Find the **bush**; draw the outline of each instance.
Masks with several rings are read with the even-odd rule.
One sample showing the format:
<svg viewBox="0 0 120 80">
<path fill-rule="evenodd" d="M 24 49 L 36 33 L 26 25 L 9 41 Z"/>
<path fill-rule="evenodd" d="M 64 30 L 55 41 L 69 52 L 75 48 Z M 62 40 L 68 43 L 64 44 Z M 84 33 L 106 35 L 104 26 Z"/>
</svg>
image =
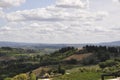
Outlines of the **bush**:
<svg viewBox="0 0 120 80">
<path fill-rule="evenodd" d="M 77 60 L 75 59 L 71 59 L 67 61 L 67 64 L 77 64 Z"/>
<path fill-rule="evenodd" d="M 65 73 L 65 69 L 61 68 L 61 65 L 59 65 L 58 68 L 58 73 L 62 74 L 63 76 Z"/>
<path fill-rule="evenodd" d="M 6 78 L 3 80 L 12 80 L 12 78 Z"/>
<path fill-rule="evenodd" d="M 36 80 L 36 75 L 34 73 L 30 73 L 30 80 Z"/>
<path fill-rule="evenodd" d="M 61 69 L 60 73 L 63 75 L 65 74 L 65 69 Z"/>
<path fill-rule="evenodd" d="M 108 61 L 99 63 L 100 68 L 111 67 L 117 65 L 117 62 L 116 62 L 112 60 L 106 60 Z"/>
<path fill-rule="evenodd" d="M 26 74 L 19 74 L 21 75 L 16 75 L 15 78 L 14 76 L 12 80 L 28 80 L 28 78 Z"/>
</svg>

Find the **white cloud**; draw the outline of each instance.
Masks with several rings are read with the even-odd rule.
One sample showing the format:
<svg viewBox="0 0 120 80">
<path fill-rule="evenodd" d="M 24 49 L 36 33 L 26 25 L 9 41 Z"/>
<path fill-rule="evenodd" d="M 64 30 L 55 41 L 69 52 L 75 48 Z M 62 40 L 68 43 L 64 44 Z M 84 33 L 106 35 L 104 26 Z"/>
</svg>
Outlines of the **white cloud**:
<svg viewBox="0 0 120 80">
<path fill-rule="evenodd" d="M 115 5 L 115 6 L 120 7 L 120 0 L 112 0 Z"/>
<path fill-rule="evenodd" d="M 20 6 L 23 2 L 24 4 L 26 0 L 0 0 L 0 7 L 3 8 L 7 8 L 15 6 Z"/>
<path fill-rule="evenodd" d="M 86 2 L 84 2 L 81 0 L 70 0 L 72 1 L 68 0 L 58 0 L 56 1 L 56 5 L 57 7 L 68 8 L 87 8 L 88 6 L 88 0 L 83 0 Z"/>
<path fill-rule="evenodd" d="M 52 7 L 44 8 L 33 9 L 31 10 L 18 11 L 7 14 L 6 19 L 7 17 L 7 20 L 11 22 L 18 21 L 37 21 L 52 22 L 56 22 L 63 21 L 61 22 L 66 21 L 84 21 L 82 22 L 90 21 L 94 21 L 101 20 L 107 16 L 108 15 L 107 12 L 90 12 L 85 10 L 79 9 L 66 9 L 60 8 L 53 6 Z"/>
<path fill-rule="evenodd" d="M 120 1 L 120 0 L 113 0 L 113 2 L 115 2 L 119 3 Z"/>
<path fill-rule="evenodd" d="M 5 13 L 4 13 L 2 8 L 0 8 L 0 18 L 5 18 Z"/>
<path fill-rule="evenodd" d="M 88 6 L 89 0 L 57 0 L 55 5 L 49 6 L 45 8 L 40 8 L 28 10 L 18 11 L 6 14 L 6 18 L 9 22 L 13 22 L 16 21 L 14 22 L 18 21 L 16 22 L 23 21 L 38 21 L 47 22 L 45 23 L 50 22 L 57 22 L 70 21 L 68 22 L 78 21 L 83 22 L 83 23 L 96 21 L 104 19 L 108 14 L 108 13 L 104 11 L 94 12 L 90 12 L 90 11 L 86 9 L 86 6 Z M 67 6 L 69 6 L 65 8 L 61 7 L 58 7 L 58 5 L 62 5 L 62 4 Z M 79 8 L 74 7 L 76 6 L 80 6 L 78 7 L 82 6 L 85 7 L 85 9 Z M 71 8 L 72 7 L 74 8 Z"/>
<path fill-rule="evenodd" d="M 104 20 L 106 20 L 106 17 L 110 16 L 108 12 L 106 11 L 90 11 L 89 8 L 89 0 L 57 0 L 55 4 L 47 7 L 45 8 L 39 8 L 35 9 L 18 11 L 9 13 L 6 13 L 5 17 L 4 17 L 8 22 L 6 25 L 0 28 L 0 38 L 3 40 L 19 41 L 32 42 L 41 42 L 45 43 L 46 42 L 50 43 L 65 42 L 77 42 L 75 43 L 83 42 L 87 42 L 88 40 L 92 40 L 89 42 L 94 42 L 96 39 L 96 42 L 100 40 L 99 39 L 105 40 L 105 37 L 108 37 L 108 34 L 115 34 L 120 32 L 117 32 L 113 31 L 111 27 L 106 26 L 102 26 L 95 23 L 98 23 Z M 17 3 L 16 5 L 12 5 L 15 6 L 19 6 Z M 20 4 L 23 2 L 19 2 Z M 115 30 L 117 28 L 113 29 Z M 109 37 L 108 40 L 110 39 Z M 117 38 L 116 36 L 115 38 Z M 4 36 L 6 37 L 3 37 Z"/>
</svg>

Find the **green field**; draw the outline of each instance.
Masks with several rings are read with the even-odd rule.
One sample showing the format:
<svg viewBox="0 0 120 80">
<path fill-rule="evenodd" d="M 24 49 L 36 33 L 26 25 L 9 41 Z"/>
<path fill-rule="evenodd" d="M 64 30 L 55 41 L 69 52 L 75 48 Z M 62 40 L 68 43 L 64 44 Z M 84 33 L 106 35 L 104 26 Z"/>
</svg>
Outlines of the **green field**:
<svg viewBox="0 0 120 80">
<path fill-rule="evenodd" d="M 62 75 L 58 77 L 56 77 L 52 80 L 100 80 L 102 72 L 101 74 L 100 69 L 98 65 L 94 65 L 96 66 L 91 66 L 79 67 L 73 68 L 69 70 L 67 70 L 65 75 Z"/>
<path fill-rule="evenodd" d="M 99 73 L 93 72 L 82 72 L 84 73 L 78 72 L 73 72 L 75 73 L 65 74 L 65 75 L 54 78 L 53 80 L 100 80 L 100 77 L 101 73 L 97 72 Z"/>
</svg>

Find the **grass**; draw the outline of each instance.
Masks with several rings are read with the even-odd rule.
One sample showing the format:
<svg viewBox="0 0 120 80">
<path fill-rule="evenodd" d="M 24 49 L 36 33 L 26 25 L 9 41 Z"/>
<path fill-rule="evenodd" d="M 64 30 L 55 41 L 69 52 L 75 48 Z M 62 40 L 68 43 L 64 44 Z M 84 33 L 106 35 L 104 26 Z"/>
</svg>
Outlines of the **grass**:
<svg viewBox="0 0 120 80">
<path fill-rule="evenodd" d="M 73 73 L 67 74 L 57 77 L 56 77 L 52 80 L 100 80 L 100 77 L 101 73 L 91 72 L 81 72 L 83 73 L 79 72 L 75 72 Z"/>
<path fill-rule="evenodd" d="M 54 78 L 53 80 L 100 80 L 101 79 L 101 75 L 102 73 L 98 71 L 100 69 L 98 65 L 92 65 L 94 66 L 89 66 L 79 67 L 75 67 L 71 69 L 67 70 L 66 69 L 66 73 L 70 73 L 68 74 L 67 74 L 60 76 Z M 84 72 L 81 72 L 81 68 L 83 71 Z"/>
</svg>

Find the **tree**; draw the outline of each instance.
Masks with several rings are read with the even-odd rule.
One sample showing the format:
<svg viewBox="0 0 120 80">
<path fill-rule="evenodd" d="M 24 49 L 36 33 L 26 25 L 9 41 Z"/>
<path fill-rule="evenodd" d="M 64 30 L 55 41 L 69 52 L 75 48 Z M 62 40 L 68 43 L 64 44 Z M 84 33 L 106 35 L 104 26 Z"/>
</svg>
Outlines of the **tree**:
<svg viewBox="0 0 120 80">
<path fill-rule="evenodd" d="M 109 52 L 101 51 L 103 50 L 99 51 L 96 53 L 96 55 L 97 57 L 100 62 L 106 61 L 106 60 L 110 59 L 110 53 Z"/>
<path fill-rule="evenodd" d="M 61 65 L 58 65 L 58 73 L 62 74 L 63 76 L 65 73 L 65 69 L 61 68 Z"/>
<path fill-rule="evenodd" d="M 73 59 L 68 60 L 67 63 L 70 64 L 77 64 L 77 60 L 72 58 Z"/>
<path fill-rule="evenodd" d="M 99 63 L 100 68 L 102 68 L 102 69 L 106 67 L 111 67 L 117 65 L 117 64 L 118 63 L 113 60 L 107 60 L 107 61 Z"/>
<path fill-rule="evenodd" d="M 12 48 L 10 47 L 1 47 L 1 49 L 6 50 L 12 50 Z"/>
</svg>

